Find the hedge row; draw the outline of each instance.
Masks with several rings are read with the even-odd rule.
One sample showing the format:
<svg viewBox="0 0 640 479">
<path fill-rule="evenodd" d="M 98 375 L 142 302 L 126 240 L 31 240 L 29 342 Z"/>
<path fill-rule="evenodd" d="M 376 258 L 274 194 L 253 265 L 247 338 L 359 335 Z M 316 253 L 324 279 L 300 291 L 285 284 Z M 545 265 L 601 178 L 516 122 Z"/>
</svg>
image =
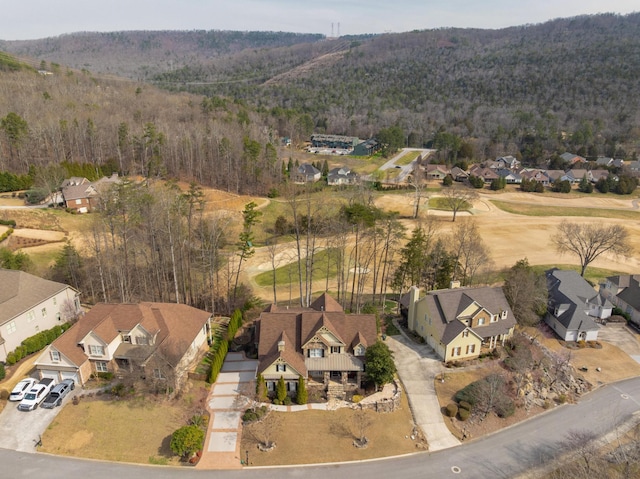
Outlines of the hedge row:
<svg viewBox="0 0 640 479">
<path fill-rule="evenodd" d="M 4 241 L 5 240 L 12 234 L 13 234 L 14 230 L 13 228 L 10 228 L 1 235 L 0 236 L 0 242 Z"/>
<path fill-rule="evenodd" d="M 63 323 L 62 325 L 58 325 L 51 329 L 40 332 L 22 341 L 21 345 L 13 351 L 7 354 L 6 363 L 12 365 L 18 362 L 23 358 L 31 354 L 39 351 L 43 349 L 68 329 L 71 325 L 71 323 Z"/>
<path fill-rule="evenodd" d="M 211 369 L 209 377 L 209 382 L 214 384 L 222 367 L 231 342 L 235 336 L 242 323 L 242 313 L 240 310 L 236 310 L 232 315 L 229 322 L 226 335 L 217 342 L 211 365 Z"/>
<path fill-rule="evenodd" d="M 8 220 L 0 219 L 0 225 L 11 226 L 9 227 L 15 228 L 16 226 L 16 221 L 14 220 Z"/>
</svg>

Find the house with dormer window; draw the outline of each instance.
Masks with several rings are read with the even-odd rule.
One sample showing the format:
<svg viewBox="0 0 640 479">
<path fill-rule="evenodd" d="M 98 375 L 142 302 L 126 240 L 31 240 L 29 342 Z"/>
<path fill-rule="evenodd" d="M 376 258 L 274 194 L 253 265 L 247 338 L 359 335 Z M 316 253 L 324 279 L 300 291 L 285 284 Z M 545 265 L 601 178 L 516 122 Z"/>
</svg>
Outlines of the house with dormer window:
<svg viewBox="0 0 640 479">
<path fill-rule="evenodd" d="M 256 337 L 258 352 L 258 368 L 257 373 L 262 375 L 269 391 L 274 391 L 278 380 L 282 377 L 285 381 L 288 391 L 295 392 L 300 375 L 307 380 L 309 387 L 317 387 L 325 390 L 332 389 L 336 396 L 343 395 L 345 390 L 359 388 L 364 381 L 365 363 L 364 358 L 367 347 L 375 343 L 377 339 L 376 316 L 368 314 L 345 314 L 344 310 L 335 300 L 325 293 L 312 303 L 309 308 L 284 308 L 271 304 L 256 321 Z"/>
<path fill-rule="evenodd" d="M 199 356 L 199 352 L 205 350 L 210 339 L 210 313 L 182 304 L 145 302 L 138 304 L 113 304 L 101 303 L 96 305 L 61 336 L 51 343 L 41 354 L 35 364 L 40 377 L 50 377 L 58 381 L 69 378 L 82 385 L 97 373 L 112 373 L 117 377 L 129 376 L 136 380 L 163 379 L 172 378 L 171 388 L 177 390 L 186 376 L 186 372 L 191 362 Z"/>
<path fill-rule="evenodd" d="M 484 351 L 490 351 L 501 345 L 512 336 L 516 323 L 515 318 L 501 288 L 497 287 L 459 288 L 431 291 L 421 298 L 419 289 L 413 285 L 405 299 L 408 328 L 422 337 L 444 362 L 476 358 Z"/>
</svg>

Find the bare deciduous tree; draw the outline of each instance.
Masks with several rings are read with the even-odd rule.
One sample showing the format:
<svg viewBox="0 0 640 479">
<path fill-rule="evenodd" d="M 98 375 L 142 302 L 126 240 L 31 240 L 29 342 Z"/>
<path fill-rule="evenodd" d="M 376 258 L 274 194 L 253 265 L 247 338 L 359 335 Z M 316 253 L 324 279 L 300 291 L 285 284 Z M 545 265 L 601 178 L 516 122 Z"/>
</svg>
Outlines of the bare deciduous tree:
<svg viewBox="0 0 640 479">
<path fill-rule="evenodd" d="M 453 216 L 452 221 L 455 222 L 457 213 L 462 209 L 467 207 L 472 201 L 478 197 L 477 193 L 472 189 L 468 187 L 455 184 L 449 187 L 443 188 L 442 192 L 445 206 L 453 212 Z"/>
<path fill-rule="evenodd" d="M 561 254 L 568 252 L 578 255 L 581 267 L 581 276 L 584 276 L 587 266 L 603 254 L 608 253 L 614 255 L 625 255 L 630 249 L 627 229 L 620 225 L 605 225 L 597 223 L 589 223 L 581 224 L 564 221 L 559 225 L 557 232 L 552 239 L 557 251 Z"/>
</svg>

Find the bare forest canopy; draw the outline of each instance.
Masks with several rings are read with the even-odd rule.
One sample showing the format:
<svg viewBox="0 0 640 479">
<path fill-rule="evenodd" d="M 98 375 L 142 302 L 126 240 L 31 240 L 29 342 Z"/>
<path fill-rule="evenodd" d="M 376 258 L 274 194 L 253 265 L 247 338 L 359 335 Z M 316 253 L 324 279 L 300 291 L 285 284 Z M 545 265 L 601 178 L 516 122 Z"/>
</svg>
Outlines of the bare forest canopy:
<svg viewBox="0 0 640 479">
<path fill-rule="evenodd" d="M 520 155 L 526 165 L 541 164 L 552 156 L 569 150 L 590 157 L 601 155 L 632 158 L 640 139 L 640 14 L 621 16 L 610 14 L 556 20 L 542 24 L 495 30 L 446 29 L 331 39 L 322 36 L 266 32 L 141 32 L 81 33 L 39 40 L 0 42 L 0 47 L 18 56 L 19 61 L 6 54 L 0 60 L 0 119 L 6 120 L 0 134 L 0 169 L 24 175 L 30 167 L 66 162 L 109 166 L 104 170 L 128 175 L 179 178 L 237 193 L 265 194 L 285 179 L 283 164 L 292 153 L 279 151 L 280 137 L 291 137 L 295 144 L 307 140 L 313 131 L 369 137 L 391 126 L 400 128 L 409 146 L 421 146 L 436 138 L 449 138 L 448 157 L 481 160 L 504 154 Z"/>
</svg>

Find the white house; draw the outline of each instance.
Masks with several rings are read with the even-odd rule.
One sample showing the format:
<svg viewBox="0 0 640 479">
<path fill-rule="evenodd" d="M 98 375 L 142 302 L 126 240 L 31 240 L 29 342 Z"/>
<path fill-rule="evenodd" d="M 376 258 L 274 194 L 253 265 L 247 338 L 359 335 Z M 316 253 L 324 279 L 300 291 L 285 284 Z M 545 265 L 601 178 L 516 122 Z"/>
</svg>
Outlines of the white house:
<svg viewBox="0 0 640 479">
<path fill-rule="evenodd" d="M 60 283 L 43 279 L 25 272 L 12 270 L 0 269 L 0 361 L 6 361 L 7 355 L 21 345 L 23 340 L 45 330 L 50 329 L 77 316 L 80 310 L 79 292 L 70 286 Z"/>
</svg>

